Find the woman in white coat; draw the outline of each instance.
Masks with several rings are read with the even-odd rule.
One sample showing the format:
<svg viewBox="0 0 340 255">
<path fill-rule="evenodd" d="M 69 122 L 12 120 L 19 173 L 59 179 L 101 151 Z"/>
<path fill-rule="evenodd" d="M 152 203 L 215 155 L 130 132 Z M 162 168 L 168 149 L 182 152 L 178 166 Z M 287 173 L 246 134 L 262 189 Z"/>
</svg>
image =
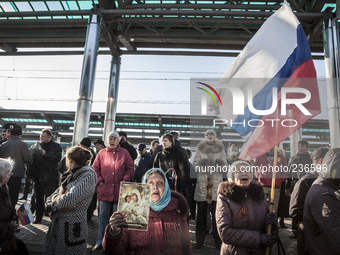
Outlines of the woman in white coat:
<svg viewBox="0 0 340 255">
<path fill-rule="evenodd" d="M 224 169 L 227 165 L 226 154 L 222 142 L 216 139 L 216 132 L 210 128 L 205 134 L 205 139 L 200 142 L 197 147 L 197 150 L 193 164 L 198 173 L 197 178 L 197 182 L 194 196 L 194 200 L 197 201 L 198 208 L 197 212 L 196 235 L 196 240 L 197 242 L 195 248 L 200 249 L 203 245 L 206 233 L 207 217 L 207 212 L 210 206 L 212 206 L 212 232 L 216 248 L 220 249 L 222 243 L 218 235 L 216 226 L 215 215 L 218 185 L 223 181 L 223 176 L 221 172 L 215 171 L 208 171 L 213 167 L 216 169 Z"/>
</svg>

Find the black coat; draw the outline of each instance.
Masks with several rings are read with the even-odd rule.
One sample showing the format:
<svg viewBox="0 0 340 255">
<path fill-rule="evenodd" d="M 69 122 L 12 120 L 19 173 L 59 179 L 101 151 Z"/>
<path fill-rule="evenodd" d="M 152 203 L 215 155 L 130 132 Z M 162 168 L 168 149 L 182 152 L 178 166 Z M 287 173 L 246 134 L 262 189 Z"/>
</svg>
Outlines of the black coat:
<svg viewBox="0 0 340 255">
<path fill-rule="evenodd" d="M 10 222 L 17 219 L 16 215 L 12 207 L 9 199 L 9 195 L 7 194 L 6 187 L 4 186 L 0 186 L 0 206 L 1 210 L 0 217 L 0 246 L 4 249 L 6 249 L 9 241 L 13 239 L 14 228 L 12 223 Z"/>
<path fill-rule="evenodd" d="M 340 181 L 340 148 L 330 149 L 323 159 L 323 164 L 325 172 L 321 172 L 320 176 L 313 184 L 309 190 L 306 197 L 304 206 L 303 217 L 304 231 L 307 251 L 312 255 L 317 255 L 340 254 L 340 239 L 339 235 L 340 229 L 340 195 L 339 191 Z"/>
<path fill-rule="evenodd" d="M 293 179 L 296 180 L 301 179 L 301 178 L 305 173 L 309 171 L 310 167 L 312 163 L 312 160 L 309 153 L 305 154 L 301 154 L 297 153 L 297 154 L 290 158 L 288 165 L 289 171 L 289 173 L 287 177 L 285 185 L 285 189 L 290 189 L 291 187 L 291 183 Z M 305 171 L 299 172 L 299 165 L 302 164 L 304 168 L 305 167 L 308 167 L 308 171 L 307 170 Z"/>
<path fill-rule="evenodd" d="M 184 195 L 186 198 L 187 196 L 186 192 L 187 178 L 187 174 L 186 170 L 188 166 L 185 163 L 182 153 L 176 149 L 173 148 L 165 149 L 157 154 L 154 160 L 153 164 L 153 168 L 159 168 L 166 172 L 172 167 L 175 171 L 177 175 L 177 191 Z M 169 185 L 171 190 L 174 190 L 175 182 L 175 180 L 172 180 L 172 171 L 169 171 L 167 174 Z"/>
<path fill-rule="evenodd" d="M 315 180 L 317 179 L 318 175 L 319 174 L 315 174 L 307 173 L 307 174 L 297 181 L 291 194 L 291 198 L 289 208 L 289 213 L 292 218 L 294 218 L 296 223 L 304 221 L 303 220 L 303 214 L 304 204 L 307 193 Z"/>
<path fill-rule="evenodd" d="M 59 182 L 59 167 L 58 163 L 60 162 L 62 155 L 62 149 L 61 145 L 52 140 L 48 143 L 40 143 L 41 147 L 46 151 L 45 155 L 39 154 L 41 153 L 34 154 L 33 158 L 33 162 L 29 169 L 28 177 L 34 179 L 34 181 L 53 182 Z"/>
<path fill-rule="evenodd" d="M 133 181 L 135 182 L 139 182 L 140 183 L 143 176 L 150 168 L 149 166 L 150 164 L 151 159 L 151 155 L 147 152 L 137 158 L 138 163 L 137 161 L 135 167 L 135 172 L 133 177 Z"/>
<path fill-rule="evenodd" d="M 128 151 L 133 161 L 134 160 L 137 158 L 137 152 L 135 148 L 127 141 L 123 141 L 125 142 L 122 142 L 121 141 L 120 146 Z"/>
</svg>

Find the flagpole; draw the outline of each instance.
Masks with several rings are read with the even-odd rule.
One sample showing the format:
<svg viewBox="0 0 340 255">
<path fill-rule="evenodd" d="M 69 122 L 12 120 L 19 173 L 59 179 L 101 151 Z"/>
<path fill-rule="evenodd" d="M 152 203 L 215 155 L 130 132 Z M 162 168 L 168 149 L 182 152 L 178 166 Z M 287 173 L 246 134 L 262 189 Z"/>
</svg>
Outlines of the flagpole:
<svg viewBox="0 0 340 255">
<path fill-rule="evenodd" d="M 270 202 L 269 212 L 273 212 L 274 206 L 275 189 L 276 175 L 275 169 L 277 164 L 277 153 L 278 145 L 275 146 L 274 155 L 273 169 L 271 189 Z M 270 223 L 268 226 L 267 234 L 270 235 L 271 235 L 272 230 L 272 226 Z M 266 249 L 266 255 L 269 255 L 270 253 L 270 249 L 269 245 Z"/>
</svg>

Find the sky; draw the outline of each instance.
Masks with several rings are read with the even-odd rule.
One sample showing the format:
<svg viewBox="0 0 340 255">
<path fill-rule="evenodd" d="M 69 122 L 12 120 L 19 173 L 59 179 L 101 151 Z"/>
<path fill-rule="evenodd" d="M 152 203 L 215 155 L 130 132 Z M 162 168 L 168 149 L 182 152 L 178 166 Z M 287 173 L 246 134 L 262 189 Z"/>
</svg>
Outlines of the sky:
<svg viewBox="0 0 340 255">
<path fill-rule="evenodd" d="M 179 56 L 123 55 L 121 59 L 121 69 L 119 87 L 118 107 L 117 112 L 122 113 L 180 114 L 190 115 L 190 78 L 221 78 L 235 58 L 231 57 Z M 0 56 L 0 106 L 7 109 L 21 109 L 55 111 L 76 111 L 83 57 L 82 55 L 69 56 Z M 105 112 L 108 90 L 111 56 L 99 55 L 97 60 L 96 77 L 94 88 L 92 112 Z M 315 60 L 318 77 L 325 77 L 325 66 L 323 60 Z"/>
</svg>

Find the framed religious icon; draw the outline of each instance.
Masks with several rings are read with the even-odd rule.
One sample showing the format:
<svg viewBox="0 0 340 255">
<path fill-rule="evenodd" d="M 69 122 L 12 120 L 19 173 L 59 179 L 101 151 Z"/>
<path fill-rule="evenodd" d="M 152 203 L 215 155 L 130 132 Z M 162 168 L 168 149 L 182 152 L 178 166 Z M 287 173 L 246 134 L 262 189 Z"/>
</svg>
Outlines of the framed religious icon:
<svg viewBox="0 0 340 255">
<path fill-rule="evenodd" d="M 148 227 L 149 212 L 150 210 L 151 185 L 131 182 L 121 182 L 120 189 L 118 204 L 118 211 L 122 213 L 126 218 L 126 223 L 118 227 L 125 228 L 132 230 L 136 230 L 147 231 Z"/>
</svg>

